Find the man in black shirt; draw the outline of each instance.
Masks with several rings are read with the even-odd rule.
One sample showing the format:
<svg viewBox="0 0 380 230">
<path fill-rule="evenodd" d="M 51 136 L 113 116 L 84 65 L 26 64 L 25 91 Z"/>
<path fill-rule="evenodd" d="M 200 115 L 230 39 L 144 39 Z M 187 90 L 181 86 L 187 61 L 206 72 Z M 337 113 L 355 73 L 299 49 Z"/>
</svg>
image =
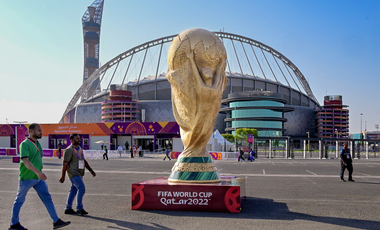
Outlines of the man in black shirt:
<svg viewBox="0 0 380 230">
<path fill-rule="evenodd" d="M 244 156 L 244 152 L 240 147 L 239 150 L 239 155 L 238 160 L 239 162 L 241 158 L 243 161 L 245 161 L 244 157 L 242 156 Z"/>
<path fill-rule="evenodd" d="M 346 182 L 346 180 L 344 178 L 344 172 L 346 168 L 349 172 L 349 177 L 348 181 L 354 182 L 354 180 L 352 178 L 353 169 L 352 162 L 352 158 L 350 153 L 350 149 L 349 149 L 347 144 L 344 144 L 344 148 L 342 150 L 340 154 L 341 162 L 341 171 L 340 178 L 342 182 Z"/>
</svg>

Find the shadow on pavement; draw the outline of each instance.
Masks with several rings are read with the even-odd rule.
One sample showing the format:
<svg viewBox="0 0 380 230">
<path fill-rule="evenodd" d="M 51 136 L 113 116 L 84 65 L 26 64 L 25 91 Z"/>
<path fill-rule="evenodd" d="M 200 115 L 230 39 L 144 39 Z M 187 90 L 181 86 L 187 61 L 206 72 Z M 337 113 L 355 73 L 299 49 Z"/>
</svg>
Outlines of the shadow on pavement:
<svg viewBox="0 0 380 230">
<path fill-rule="evenodd" d="M 226 213 L 201 212 L 197 212 L 153 211 L 147 211 L 152 212 L 159 214 L 175 216 L 185 216 L 206 217 L 232 218 L 255 219 L 286 220 L 300 220 L 313 221 L 321 223 L 331 224 L 340 226 L 356 228 L 357 229 L 366 229 L 371 230 L 376 229 L 380 229 L 380 221 L 376 221 L 353 219 L 337 217 L 320 216 L 316 216 L 300 213 L 295 212 L 291 212 L 288 208 L 286 203 L 275 202 L 271 199 L 256 198 L 250 197 L 244 200 L 242 204 L 242 210 L 240 214 Z"/>
<path fill-rule="evenodd" d="M 118 229 L 122 230 L 135 229 L 154 230 L 174 230 L 161 225 L 160 225 L 156 223 L 152 223 L 153 226 L 137 223 L 130 222 L 121 220 L 105 218 L 92 216 L 84 216 L 87 218 L 116 224 L 120 226 L 121 227 L 108 226 L 108 228 L 113 229 Z"/>
<path fill-rule="evenodd" d="M 380 185 L 380 183 L 370 182 L 361 182 L 355 181 L 355 183 L 363 184 L 367 184 Z"/>
<path fill-rule="evenodd" d="M 45 165 L 48 166 L 62 166 L 62 163 L 43 163 L 44 167 Z"/>
</svg>

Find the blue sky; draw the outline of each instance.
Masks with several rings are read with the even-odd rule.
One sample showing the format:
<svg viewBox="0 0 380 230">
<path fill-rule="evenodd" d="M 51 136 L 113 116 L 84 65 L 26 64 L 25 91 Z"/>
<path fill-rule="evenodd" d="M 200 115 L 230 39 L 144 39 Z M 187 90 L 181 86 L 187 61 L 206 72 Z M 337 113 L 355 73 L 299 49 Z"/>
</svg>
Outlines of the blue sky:
<svg viewBox="0 0 380 230">
<path fill-rule="evenodd" d="M 350 133 L 360 132 L 360 114 L 362 113 L 363 131 L 367 122 L 367 130 L 374 130 L 374 124 L 380 124 L 380 79 L 380 1 L 322 0 L 315 1 L 303 0 L 228 1 L 224 0 L 206 1 L 142 0 L 138 1 L 116 0 L 105 0 L 101 35 L 100 56 L 101 63 L 105 63 L 122 52 L 150 40 L 178 33 L 186 29 L 198 27 L 214 31 L 220 30 L 252 38 L 272 47 L 287 57 L 297 66 L 307 79 L 318 101 L 323 104 L 323 95 L 342 95 L 344 104 L 349 105 L 350 115 Z M 54 123 L 59 121 L 68 103 L 76 91 L 81 86 L 83 70 L 83 44 L 81 18 L 87 7 L 93 1 L 77 0 L 55 1 L 51 0 L 13 1 L 0 0 L 0 77 L 1 81 L 0 100 L 0 123 L 25 120 L 29 122 Z"/>
</svg>

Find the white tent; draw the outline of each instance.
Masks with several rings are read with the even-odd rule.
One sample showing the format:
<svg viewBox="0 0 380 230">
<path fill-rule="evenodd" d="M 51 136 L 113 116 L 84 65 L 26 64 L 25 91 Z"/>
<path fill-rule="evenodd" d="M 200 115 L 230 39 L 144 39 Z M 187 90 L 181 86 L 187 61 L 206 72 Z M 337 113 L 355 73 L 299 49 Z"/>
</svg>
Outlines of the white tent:
<svg viewBox="0 0 380 230">
<path fill-rule="evenodd" d="M 218 130 L 215 130 L 210 138 L 210 139 L 208 142 L 208 150 L 211 151 L 227 151 L 233 148 L 234 143 L 231 143 L 224 138 L 223 137 Z"/>
<path fill-rule="evenodd" d="M 233 143 L 228 142 L 220 133 L 218 130 L 218 129 L 214 131 L 211 137 L 212 138 L 217 139 L 218 141 L 218 143 L 222 144 L 226 143 L 228 145 L 233 145 Z"/>
</svg>

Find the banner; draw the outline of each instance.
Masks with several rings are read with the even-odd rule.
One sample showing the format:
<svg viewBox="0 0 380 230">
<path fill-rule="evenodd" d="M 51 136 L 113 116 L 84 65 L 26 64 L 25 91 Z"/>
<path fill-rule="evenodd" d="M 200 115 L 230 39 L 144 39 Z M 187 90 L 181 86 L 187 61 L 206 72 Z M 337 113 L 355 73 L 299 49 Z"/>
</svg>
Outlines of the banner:
<svg viewBox="0 0 380 230">
<path fill-rule="evenodd" d="M 1 148 L 0 151 L 0 155 L 7 155 L 7 149 L 3 148 Z"/>
<path fill-rule="evenodd" d="M 226 212 L 240 213 L 241 207 L 241 197 L 244 197 L 240 189 L 244 180 L 238 181 L 234 178 L 228 180 L 224 180 L 220 183 L 214 183 L 204 184 L 196 183 L 192 184 L 188 183 L 169 184 L 167 178 L 161 177 L 132 184 L 132 196 L 131 205 L 132 210 L 161 210 L 186 211 Z"/>
<path fill-rule="evenodd" d="M 20 155 L 20 151 L 19 147 L 21 143 L 25 140 L 25 131 L 26 133 L 25 127 L 17 126 L 16 127 L 16 154 L 19 155 Z"/>
<path fill-rule="evenodd" d="M 253 134 L 248 134 L 248 143 L 252 144 L 253 142 Z"/>
</svg>

